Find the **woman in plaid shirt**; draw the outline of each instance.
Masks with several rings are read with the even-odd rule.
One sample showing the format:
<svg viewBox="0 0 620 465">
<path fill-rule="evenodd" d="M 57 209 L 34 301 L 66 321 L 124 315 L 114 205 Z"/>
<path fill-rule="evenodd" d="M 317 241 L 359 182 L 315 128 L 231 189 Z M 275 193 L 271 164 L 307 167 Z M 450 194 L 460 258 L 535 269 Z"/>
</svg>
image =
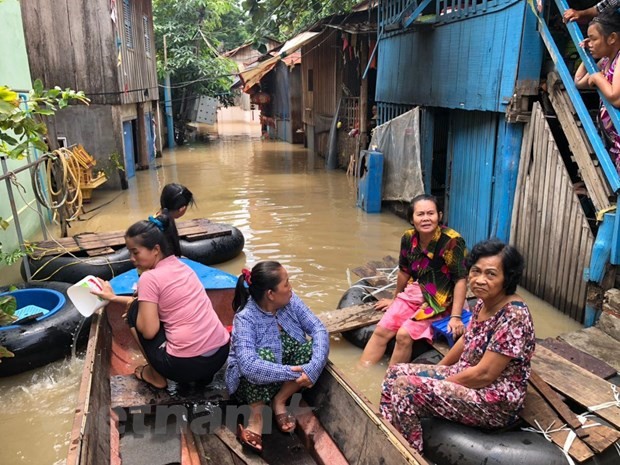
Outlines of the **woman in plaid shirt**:
<svg viewBox="0 0 620 465">
<path fill-rule="evenodd" d="M 244 270 L 238 281 L 233 306 L 238 312 L 234 319 L 231 346 L 226 375 L 226 382 L 230 395 L 234 394 L 238 401 L 250 405 L 251 412 L 247 428 L 240 424 L 238 428 L 239 439 L 242 444 L 257 452 L 262 452 L 263 407 L 270 402 L 275 418 L 277 427 L 283 432 L 292 432 L 296 426 L 295 418 L 286 410 L 286 403 L 291 396 L 302 388 L 312 386 L 317 380 L 326 363 L 329 349 L 329 336 L 322 323 L 292 290 L 287 272 L 280 263 L 273 261 L 259 262 L 251 271 Z"/>
</svg>

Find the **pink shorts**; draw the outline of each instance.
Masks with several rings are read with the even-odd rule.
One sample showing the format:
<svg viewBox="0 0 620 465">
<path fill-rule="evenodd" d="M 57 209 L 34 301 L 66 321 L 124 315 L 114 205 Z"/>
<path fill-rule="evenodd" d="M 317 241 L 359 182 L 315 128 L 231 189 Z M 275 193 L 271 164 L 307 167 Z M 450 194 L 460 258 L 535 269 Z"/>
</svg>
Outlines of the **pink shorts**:
<svg viewBox="0 0 620 465">
<path fill-rule="evenodd" d="M 404 291 L 398 294 L 377 325 L 396 333 L 401 327 L 405 329 L 413 340 L 425 339 L 430 343 L 432 342 L 433 332 L 431 325 L 434 321 L 443 318 L 442 314 L 423 320 L 413 320 L 411 319 L 416 313 L 425 301 L 420 288 L 418 284 L 415 282 L 407 285 Z"/>
</svg>

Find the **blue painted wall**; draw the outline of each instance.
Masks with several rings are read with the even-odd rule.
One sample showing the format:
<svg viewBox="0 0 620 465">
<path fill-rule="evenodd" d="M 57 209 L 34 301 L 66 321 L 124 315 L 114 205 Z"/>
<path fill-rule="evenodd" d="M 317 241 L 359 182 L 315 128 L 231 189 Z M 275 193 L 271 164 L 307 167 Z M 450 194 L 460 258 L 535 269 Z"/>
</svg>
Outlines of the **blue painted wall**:
<svg viewBox="0 0 620 465">
<path fill-rule="evenodd" d="M 447 108 L 503 112 L 513 94 L 517 78 L 527 7 L 527 2 L 516 0 L 506 0 L 501 4 L 472 16 L 421 28 L 416 26 L 398 33 L 390 33 L 379 41 L 379 53 L 376 100 L 380 102 L 443 107 Z M 523 77 L 535 76 L 535 71 L 522 66 Z"/>
<path fill-rule="evenodd" d="M 479 241 L 488 238 L 490 232 L 494 169 L 495 165 L 495 145 L 499 114 L 489 112 L 451 111 L 449 123 L 450 127 L 448 143 L 448 166 L 452 166 L 447 175 L 448 196 L 446 214 L 447 223 L 464 237 L 469 248 Z"/>
</svg>

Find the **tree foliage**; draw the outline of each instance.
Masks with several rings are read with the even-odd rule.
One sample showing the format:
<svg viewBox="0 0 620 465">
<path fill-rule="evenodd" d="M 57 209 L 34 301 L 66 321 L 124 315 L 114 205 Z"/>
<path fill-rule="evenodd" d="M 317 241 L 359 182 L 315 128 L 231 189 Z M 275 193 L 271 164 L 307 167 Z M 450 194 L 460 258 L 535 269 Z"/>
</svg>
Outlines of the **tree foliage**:
<svg viewBox="0 0 620 465">
<path fill-rule="evenodd" d="M 157 50 L 157 59 L 158 73 L 162 77 L 169 71 L 173 96 L 173 105 L 175 117 L 183 112 L 188 101 L 199 94 L 215 97 L 226 103 L 232 83 L 235 70 L 234 63 L 227 59 L 219 56 L 217 50 L 221 40 L 216 32 L 221 30 L 223 18 L 233 10 L 230 0 L 155 0 L 153 3 Z M 166 41 L 166 47 L 164 50 L 164 37 Z"/>
<path fill-rule="evenodd" d="M 242 6 L 252 19 L 256 31 L 259 36 L 269 36 L 280 40 L 284 40 L 289 38 L 310 26 L 319 20 L 327 16 L 339 13 L 346 13 L 360 1 L 352 0 L 243 0 Z"/>
</svg>

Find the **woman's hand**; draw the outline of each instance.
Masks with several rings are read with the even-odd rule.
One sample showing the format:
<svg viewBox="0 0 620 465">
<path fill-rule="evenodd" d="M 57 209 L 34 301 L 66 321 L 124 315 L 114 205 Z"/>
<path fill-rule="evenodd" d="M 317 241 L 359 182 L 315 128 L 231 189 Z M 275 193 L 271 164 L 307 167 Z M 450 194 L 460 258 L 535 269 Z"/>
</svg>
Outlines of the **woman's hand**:
<svg viewBox="0 0 620 465">
<path fill-rule="evenodd" d="M 301 387 L 308 387 L 308 388 L 312 386 L 312 382 L 301 366 L 292 366 L 291 369 L 295 372 L 301 372 L 301 375 L 294 381 Z"/>
<path fill-rule="evenodd" d="M 377 301 L 374 306 L 374 310 L 381 311 L 385 312 L 389 306 L 393 303 L 394 299 L 390 299 L 384 298 Z"/>
<path fill-rule="evenodd" d="M 604 83 L 608 83 L 607 79 L 605 77 L 602 72 L 597 72 L 597 73 L 589 75 L 588 78 L 588 82 L 589 86 L 601 88 L 601 84 Z"/>
<path fill-rule="evenodd" d="M 100 278 L 96 278 L 98 282 L 101 287 L 101 290 L 97 290 L 93 289 L 89 292 L 105 300 L 112 301 L 116 296 L 109 282 L 104 280 Z"/>
<path fill-rule="evenodd" d="M 450 318 L 448 325 L 448 332 L 453 335 L 455 340 L 464 334 L 465 330 L 465 327 L 461 319 L 462 318 Z"/>
</svg>

